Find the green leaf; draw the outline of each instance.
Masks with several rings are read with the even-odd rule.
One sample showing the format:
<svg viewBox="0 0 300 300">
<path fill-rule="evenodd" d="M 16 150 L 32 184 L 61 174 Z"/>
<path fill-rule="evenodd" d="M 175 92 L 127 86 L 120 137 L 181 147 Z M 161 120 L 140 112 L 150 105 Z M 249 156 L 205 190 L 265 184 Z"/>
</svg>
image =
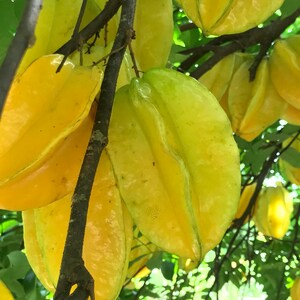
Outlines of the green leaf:
<svg viewBox="0 0 300 300">
<path fill-rule="evenodd" d="M 160 268 L 161 264 L 162 264 L 163 252 L 156 252 L 149 260 L 146 265 L 150 270 L 152 270 L 156 268 Z"/>
<path fill-rule="evenodd" d="M 7 257 L 9 261 L 9 266 L 4 274 L 4 278 L 15 279 L 23 279 L 30 270 L 31 269 L 27 259 L 24 253 L 20 251 L 13 251 L 7 255 Z"/>
<path fill-rule="evenodd" d="M 15 296 L 15 299 L 18 300 L 22 300 L 26 299 L 25 297 L 25 293 L 24 289 L 22 285 L 19 281 L 15 280 L 11 280 L 5 279 L 3 280 L 6 285 Z"/>
<path fill-rule="evenodd" d="M 295 149 L 296 148 L 290 147 L 284 151 L 281 155 L 280 158 L 286 161 L 294 167 L 299 168 L 300 168 L 300 152 Z"/>
<path fill-rule="evenodd" d="M 291 14 L 298 8 L 299 8 L 299 2 L 294 0 L 285 0 L 283 4 L 280 9 L 280 10 L 282 13 L 282 17 L 285 17 Z"/>
<path fill-rule="evenodd" d="M 167 280 L 171 280 L 173 279 L 174 271 L 174 267 L 175 267 L 174 263 L 168 261 L 164 261 L 161 266 L 161 271 L 163 275 Z"/>
<path fill-rule="evenodd" d="M 24 0 L 18 0 L 14 1 L 6 0 L 0 0 L 0 64 L 1 64 L 6 54 L 7 48 L 9 47 L 10 43 L 13 38 L 20 20 L 24 6 L 25 2 Z"/>
<path fill-rule="evenodd" d="M 286 134 L 291 135 L 299 131 L 300 130 L 300 126 L 298 125 L 286 124 L 282 130 L 281 129 L 281 133 L 282 133 Z"/>
</svg>

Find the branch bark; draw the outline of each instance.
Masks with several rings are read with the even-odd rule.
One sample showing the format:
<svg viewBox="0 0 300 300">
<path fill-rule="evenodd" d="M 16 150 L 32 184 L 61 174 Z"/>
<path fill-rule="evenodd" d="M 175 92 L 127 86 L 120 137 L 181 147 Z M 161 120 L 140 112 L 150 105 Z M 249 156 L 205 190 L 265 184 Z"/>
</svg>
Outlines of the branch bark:
<svg viewBox="0 0 300 300">
<path fill-rule="evenodd" d="M 290 26 L 300 14 L 300 7 L 296 11 L 289 16 L 283 19 L 279 19 L 274 21 L 266 27 L 260 28 L 256 27 L 242 33 L 229 35 L 224 35 L 214 39 L 202 46 L 182 51 L 181 54 L 191 54 L 186 60 L 182 62 L 178 69 L 180 72 L 185 72 L 195 64 L 200 58 L 209 53 L 213 55 L 197 68 L 191 72 L 191 76 L 197 79 L 209 70 L 223 58 L 230 54 L 240 50 L 244 51 L 251 46 L 259 44 L 260 46 L 260 50 L 253 64 L 249 69 L 250 75 L 250 80 L 254 80 L 256 71 L 259 64 L 269 49 L 272 44 L 288 26 Z"/>
<path fill-rule="evenodd" d="M 16 34 L 9 47 L 7 51 L 7 54 L 0 68 L 0 115 L 1 115 L 5 102 L 8 93 L 12 82 L 18 67 L 23 56 L 26 50 L 34 40 L 34 32 L 37 21 L 40 11 L 42 7 L 42 0 L 28 0 L 22 18 L 16 32 Z"/>
<path fill-rule="evenodd" d="M 102 12 L 96 17 L 85 27 L 75 36 L 65 44 L 58 49 L 55 53 L 63 54 L 63 55 L 67 56 L 78 48 L 82 42 L 86 42 L 95 34 L 103 28 L 108 22 L 116 13 L 120 7 L 122 2 L 121 0 L 109 0 L 105 6 Z"/>
<path fill-rule="evenodd" d="M 90 140 L 86 153 L 72 200 L 72 204 L 71 213 L 66 242 L 63 255 L 58 285 L 54 298 L 55 300 L 78 299 L 86 300 L 89 296 L 94 300 L 94 284 L 93 279 L 84 265 L 82 258 L 84 235 L 87 215 L 89 200 L 94 178 L 99 160 L 102 152 L 108 142 L 108 130 L 115 92 L 118 75 L 121 64 L 128 40 L 128 33 L 132 31 L 133 22 L 135 7 L 135 0 L 122 0 L 122 9 L 120 22 L 116 38 L 105 71 L 100 94 L 99 103 L 96 114 L 95 121 Z M 71 287 L 78 284 L 74 292 L 70 295 Z"/>
</svg>

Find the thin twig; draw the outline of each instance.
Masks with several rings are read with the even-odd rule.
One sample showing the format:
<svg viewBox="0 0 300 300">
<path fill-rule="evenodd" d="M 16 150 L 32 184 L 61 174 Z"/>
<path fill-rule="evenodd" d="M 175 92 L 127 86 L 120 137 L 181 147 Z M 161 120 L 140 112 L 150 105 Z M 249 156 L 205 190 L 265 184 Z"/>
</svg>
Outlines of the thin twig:
<svg viewBox="0 0 300 300">
<path fill-rule="evenodd" d="M 63 54 L 64 55 L 68 55 L 77 49 L 80 44 L 86 42 L 95 34 L 101 30 L 116 13 L 120 7 L 121 3 L 121 0 L 109 0 L 100 14 L 93 19 L 88 25 L 81 30 L 75 38 L 70 40 L 56 51 L 55 53 Z"/>
<path fill-rule="evenodd" d="M 76 41 L 80 40 L 79 39 L 79 29 L 82 21 L 86 6 L 87 2 L 87 0 L 82 0 L 82 4 L 80 10 L 79 15 L 76 22 L 71 39 L 72 42 L 73 40 L 76 45 Z M 60 71 L 67 59 L 70 53 L 66 53 L 68 54 L 65 54 L 56 72 L 60 72 Z"/>
<path fill-rule="evenodd" d="M 42 0 L 28 0 L 22 18 L 16 32 L 16 34 L 9 47 L 5 58 L 0 68 L 0 116 L 1 116 L 7 95 L 15 75 L 18 67 L 25 52 L 30 45 L 33 44 L 34 38 L 34 32 L 37 21 L 40 11 L 42 7 Z"/>
<path fill-rule="evenodd" d="M 300 14 L 300 7 L 296 11 L 289 16 L 283 19 L 279 19 L 274 21 L 270 24 L 262 28 L 255 27 L 243 33 L 221 36 L 216 38 L 204 45 L 191 49 L 184 50 L 181 54 L 191 54 L 186 60 L 182 62 L 178 69 L 180 72 L 185 72 L 195 64 L 202 56 L 212 52 L 211 57 L 193 71 L 191 72 L 191 76 L 198 79 L 206 72 L 212 68 L 215 64 L 228 55 L 240 50 L 243 51 L 254 45 L 260 45 L 260 51 L 249 70 L 250 74 L 250 80 L 254 80 L 256 71 L 259 64 L 269 49 L 272 44 L 288 26 L 290 26 Z M 212 47 L 217 46 L 219 47 Z"/>
<path fill-rule="evenodd" d="M 100 94 L 99 103 L 95 117 L 95 121 L 91 136 L 80 172 L 79 177 L 72 200 L 72 206 L 70 220 L 73 220 L 69 224 L 66 242 L 65 246 L 58 285 L 54 299 L 59 300 L 74 299 L 76 293 L 80 293 L 81 298 L 77 295 L 77 299 L 87 299 L 89 295 L 94 300 L 93 279 L 85 267 L 82 259 L 83 243 L 89 200 L 95 174 L 102 151 L 107 144 L 108 140 L 108 130 L 115 92 L 118 74 L 126 47 L 122 47 L 128 41 L 128 30 L 132 28 L 135 8 L 135 0 L 122 0 L 122 9 L 120 22 L 117 34 L 112 50 L 120 49 L 120 51 L 112 54 L 109 58 L 105 71 Z M 73 295 L 73 299 L 69 297 L 71 286 L 78 284 Z"/>
</svg>

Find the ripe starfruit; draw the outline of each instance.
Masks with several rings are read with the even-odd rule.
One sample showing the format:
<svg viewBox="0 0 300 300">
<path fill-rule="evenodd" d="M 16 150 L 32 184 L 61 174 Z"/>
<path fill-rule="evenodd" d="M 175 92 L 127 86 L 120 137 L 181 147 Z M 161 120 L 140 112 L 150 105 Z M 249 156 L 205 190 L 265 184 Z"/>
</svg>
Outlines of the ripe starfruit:
<svg viewBox="0 0 300 300">
<path fill-rule="evenodd" d="M 203 30 L 204 34 L 209 35 L 216 35 L 231 34 L 243 32 L 263 22 L 275 12 L 282 4 L 285 0 L 259 0 L 261 1 L 253 0 L 220 0 L 216 1 L 206 0 L 176 0 L 189 17 L 197 26 Z"/>
<path fill-rule="evenodd" d="M 300 168 L 296 167 L 292 165 L 287 161 L 280 158 L 279 161 L 280 168 L 284 177 L 292 183 L 298 185 L 300 185 Z M 300 156 L 300 141 L 299 137 L 292 143 L 291 147 L 298 151 L 298 155 Z M 282 145 L 284 149 L 292 140 L 292 137 L 285 140 Z"/>
<path fill-rule="evenodd" d="M 298 125 L 300 125 L 300 109 L 295 108 L 295 107 L 289 104 L 287 104 L 286 109 L 283 111 L 282 118 L 284 120 L 291 124 Z"/>
<path fill-rule="evenodd" d="M 32 207 L 32 202 L 27 204 L 18 197 L 11 202 L 9 201 L 13 196 L 11 187 L 25 187 L 26 183 L 34 183 L 33 178 L 41 171 L 45 179 L 49 181 L 51 177 L 46 178 L 45 162 L 49 159 L 57 162 L 57 158 L 52 157 L 57 150 L 64 152 L 63 144 L 72 141 L 72 145 L 67 146 L 68 150 L 74 148 L 77 142 L 72 139 L 65 139 L 85 121 L 89 113 L 96 94 L 99 90 L 101 76 L 100 69 L 75 66 L 69 59 L 65 64 L 60 72 L 55 72 L 61 61 L 62 55 L 49 55 L 36 60 L 26 71 L 15 79 L 8 96 L 0 121 L 0 180 L 1 208 L 12 209 L 23 209 Z M 41 188 L 36 181 L 32 188 L 37 190 Z M 39 206 L 50 202 L 36 200 Z M 61 178 L 63 184 L 64 177 L 57 174 L 52 179 Z M 59 161 L 70 159 L 61 157 Z M 30 173 L 31 177 L 23 178 Z M 77 160 L 76 155 L 74 152 L 74 159 Z M 52 171 L 56 168 L 53 164 Z M 31 173 L 37 169 L 37 173 Z M 14 196 L 18 194 L 16 189 Z M 31 187 L 27 186 L 28 192 Z M 25 198 L 30 197 L 29 193 Z M 57 195 L 60 193 L 58 188 Z"/>
<path fill-rule="evenodd" d="M 238 55 L 232 54 L 227 56 L 220 61 L 208 71 L 199 78 L 199 81 L 203 84 L 212 92 L 219 102 L 224 95 L 228 87 L 234 70 L 235 60 Z"/>
<path fill-rule="evenodd" d="M 105 150 L 102 154 L 92 190 L 87 219 L 86 229 L 83 250 L 83 258 L 87 268 L 95 280 L 95 296 L 97 300 L 111 300 L 116 299 L 122 287 L 127 271 L 130 250 L 132 239 L 132 221 L 128 212 L 125 206 L 122 202 L 115 180 L 111 164 Z M 25 251 L 29 261 L 34 271 L 45 287 L 50 291 L 54 292 L 57 284 L 69 219 L 72 195 L 70 194 L 65 197 L 48 205 L 38 209 L 28 210 L 23 212 L 24 231 Z"/>
<path fill-rule="evenodd" d="M 78 18 L 82 3 L 82 0 L 66 0 L 62 1 L 56 0 L 44 0 L 43 5 L 38 20 L 35 31 L 35 38 L 32 47 L 28 48 L 23 59 L 22 60 L 18 72 L 19 73 L 23 72 L 28 66 L 31 63 L 36 59 L 44 55 L 53 53 L 71 39 Z M 81 29 L 94 19 L 102 10 L 107 0 L 88 0 L 86 6 L 80 28 Z M 106 32 L 108 36 L 104 37 L 104 33 L 101 32 L 101 36 L 100 40 L 102 45 L 113 40 L 116 34 L 117 28 L 117 24 L 115 19 L 113 19 L 108 23 Z"/>
<path fill-rule="evenodd" d="M 11 292 L 8 288 L 3 281 L 0 281 L 0 291 L 1 299 L 6 300 L 14 300 L 14 298 Z"/>
<path fill-rule="evenodd" d="M 229 120 L 216 99 L 205 87 L 196 80 L 173 70 L 157 68 L 146 72 L 142 78 L 133 79 L 130 84 L 118 90 L 115 100 L 109 132 L 108 152 L 113 164 L 120 192 L 137 226 L 148 239 L 162 249 L 182 257 L 198 260 L 218 244 L 234 217 L 238 205 L 240 189 L 239 152 L 233 138 Z"/>
<path fill-rule="evenodd" d="M 13 210 L 24 210 L 41 207 L 61 198 L 73 192 L 78 178 L 80 169 L 92 129 L 94 121 L 94 106 L 86 119 L 84 119 L 81 125 L 73 132 L 68 135 L 61 144 L 51 156 L 32 171 L 25 176 L 19 176 L 0 186 L 0 205 L 2 209 Z"/>
<path fill-rule="evenodd" d="M 262 190 L 257 200 L 254 214 L 253 219 L 258 230 L 265 235 L 279 239 L 282 239 L 288 230 L 291 214 L 293 210 L 293 199 L 285 188 L 279 185 L 276 187 L 267 187 Z"/>
<path fill-rule="evenodd" d="M 75 64 L 78 65 L 88 66 L 90 67 L 95 65 L 102 70 L 104 70 L 107 63 L 108 57 L 111 51 L 112 43 L 111 43 L 106 47 L 101 46 L 96 42 L 93 46 L 87 45 L 89 46 L 84 45 L 80 52 L 76 50 L 70 57 Z M 117 89 L 129 83 L 132 78 L 136 76 L 133 69 L 133 64 L 129 53 L 127 50 L 124 54 L 123 60 L 119 72 L 117 84 Z"/>
<path fill-rule="evenodd" d="M 136 10 L 134 22 L 135 38 L 132 42 L 132 46 L 134 54 L 139 70 L 144 72 L 155 67 L 164 67 L 166 66 L 171 49 L 173 37 L 173 7 L 172 0 L 138 0 L 136 4 Z"/>
<path fill-rule="evenodd" d="M 209 70 L 198 79 L 202 83 L 213 93 L 230 119 L 230 115 L 228 105 L 228 91 L 232 77 L 241 64 L 248 59 L 251 55 L 243 53 L 234 53 L 227 56 L 217 63 L 214 67 Z"/>
<path fill-rule="evenodd" d="M 256 188 L 256 183 L 245 186 L 241 194 L 241 195 L 237 212 L 235 216 L 235 219 L 238 219 L 242 217 L 248 206 Z M 246 219 L 246 220 L 247 221 L 249 218 Z"/>
<path fill-rule="evenodd" d="M 269 77 L 269 69 L 267 59 L 263 59 L 256 72 L 255 80 L 249 82 L 249 69 L 253 62 L 254 57 L 250 56 L 249 59 L 242 63 L 235 73 L 231 81 L 228 93 L 228 105 L 231 123 L 234 132 L 246 140 L 250 141 L 257 137 L 262 131 L 271 125 L 280 118 L 286 107 L 286 103 L 278 94 L 273 86 Z"/>
<path fill-rule="evenodd" d="M 277 40 L 275 43 L 274 48 L 270 56 L 270 69 L 271 79 L 277 91 L 282 98 L 288 103 L 292 106 L 299 110 L 300 108 L 300 88 L 299 84 L 300 78 L 300 59 L 299 55 L 300 51 L 300 35 L 295 35 L 284 40 Z"/>
<path fill-rule="evenodd" d="M 300 300 L 300 278 L 298 278 L 300 277 L 296 278 L 290 291 L 291 300 Z"/>
</svg>

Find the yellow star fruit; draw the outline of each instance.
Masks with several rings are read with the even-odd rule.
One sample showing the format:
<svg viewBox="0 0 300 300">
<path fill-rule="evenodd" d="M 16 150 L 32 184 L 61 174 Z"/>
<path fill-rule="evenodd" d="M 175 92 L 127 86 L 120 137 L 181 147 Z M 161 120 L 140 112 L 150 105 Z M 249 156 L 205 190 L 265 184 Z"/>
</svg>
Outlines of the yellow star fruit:
<svg viewBox="0 0 300 300">
<path fill-rule="evenodd" d="M 229 120 L 212 94 L 196 80 L 173 70 L 157 68 L 146 72 L 142 78 L 132 80 L 131 84 L 119 89 L 116 95 L 109 133 L 108 153 L 111 159 L 121 194 L 135 222 L 143 234 L 158 247 L 182 257 L 199 260 L 211 249 L 217 245 L 233 219 L 238 205 L 240 188 L 239 155 L 237 146 L 233 139 Z"/>
</svg>

